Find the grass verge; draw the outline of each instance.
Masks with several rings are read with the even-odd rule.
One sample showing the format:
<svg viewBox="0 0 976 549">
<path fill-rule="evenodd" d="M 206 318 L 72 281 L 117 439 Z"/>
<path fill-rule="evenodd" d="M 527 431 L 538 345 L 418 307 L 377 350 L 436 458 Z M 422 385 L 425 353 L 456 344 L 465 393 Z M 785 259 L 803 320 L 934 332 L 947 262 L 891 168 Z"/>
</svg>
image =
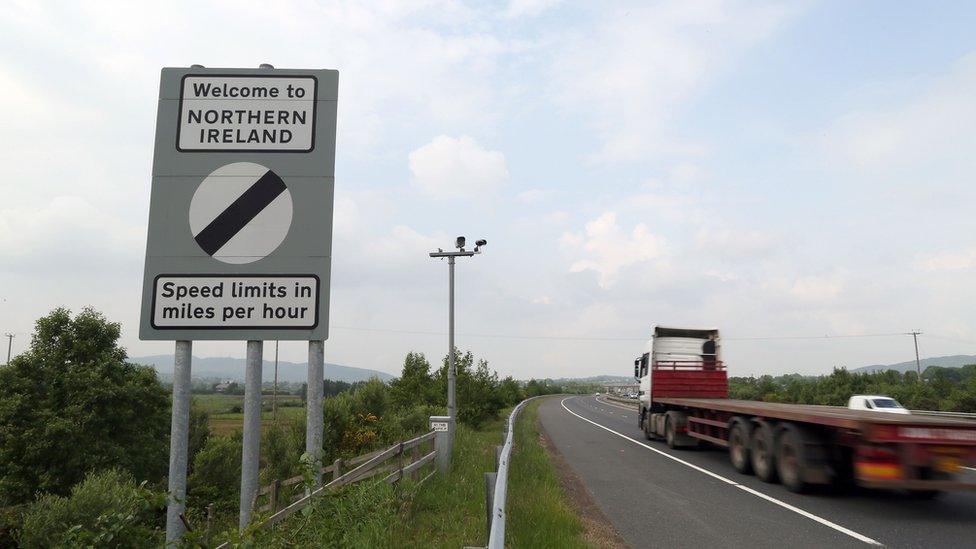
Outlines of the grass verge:
<svg viewBox="0 0 976 549">
<path fill-rule="evenodd" d="M 544 399 L 535 399 L 527 404 L 520 413 L 515 426 L 515 444 L 511 460 L 507 503 L 506 546 L 524 548 L 580 548 L 591 547 L 586 540 L 584 526 L 563 488 L 557 471 L 541 440 L 540 426 L 538 420 L 538 409 Z"/>
<path fill-rule="evenodd" d="M 494 447 L 503 442 L 504 419 L 510 411 L 505 409 L 499 419 L 487 422 L 479 430 L 459 424 L 455 442 L 455 454 L 451 473 L 446 476 L 434 475 L 420 487 L 407 480 L 396 486 L 368 483 L 355 485 L 320 500 L 302 516 L 290 519 L 267 534 L 258 534 L 258 545 L 275 547 L 377 547 L 457 549 L 464 546 L 484 546 L 487 542 L 484 473 L 495 469 Z M 591 546 L 586 540 L 584 527 L 562 486 L 556 469 L 541 442 L 537 417 L 541 399 L 535 399 L 523 409 L 516 423 L 515 442 L 510 468 L 506 546 L 524 548 L 582 548 Z"/>
</svg>

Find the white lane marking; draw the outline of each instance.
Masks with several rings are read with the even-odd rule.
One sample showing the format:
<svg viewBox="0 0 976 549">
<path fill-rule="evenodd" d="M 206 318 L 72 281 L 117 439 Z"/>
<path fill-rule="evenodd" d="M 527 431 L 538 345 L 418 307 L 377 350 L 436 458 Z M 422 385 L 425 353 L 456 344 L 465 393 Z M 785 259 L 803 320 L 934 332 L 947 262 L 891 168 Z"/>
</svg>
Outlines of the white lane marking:
<svg viewBox="0 0 976 549">
<path fill-rule="evenodd" d="M 626 435 L 620 433 L 573 412 L 564 403 L 572 397 L 566 397 L 561 402 L 561 406 L 569 413 L 587 422 L 658 454 L 709 476 L 730 485 L 768 501 L 790 511 L 794 512 L 867 544 L 884 547 L 883 544 L 871 538 L 858 533 L 830 521 L 748 487 L 667 453 L 635 440 Z"/>
<path fill-rule="evenodd" d="M 971 471 L 976 471 L 976 468 L 973 467 L 961 466 L 963 469 L 967 469 Z"/>
</svg>

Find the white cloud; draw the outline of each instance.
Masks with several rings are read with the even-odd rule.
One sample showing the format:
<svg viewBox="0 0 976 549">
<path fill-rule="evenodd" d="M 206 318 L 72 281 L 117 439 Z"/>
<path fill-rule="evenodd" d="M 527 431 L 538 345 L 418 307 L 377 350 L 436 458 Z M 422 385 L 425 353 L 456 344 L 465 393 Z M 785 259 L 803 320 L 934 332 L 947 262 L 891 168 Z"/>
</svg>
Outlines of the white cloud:
<svg viewBox="0 0 976 549">
<path fill-rule="evenodd" d="M 689 2 L 682 0 L 672 0 L 624 7 L 599 5 L 595 26 L 580 33 L 567 35 L 556 46 L 556 80 L 561 103 L 571 112 L 584 112 L 598 133 L 602 147 L 591 157 L 597 161 L 607 162 L 640 160 L 662 155 L 701 156 L 703 146 L 670 131 L 669 122 L 708 84 L 724 73 L 749 48 L 767 39 L 783 26 L 794 10 L 779 4 L 730 1 Z"/>
<path fill-rule="evenodd" d="M 409 165 L 414 184 L 427 194 L 436 198 L 484 198 L 494 193 L 508 181 L 509 174 L 504 155 L 498 151 L 486 150 L 471 138 L 467 136 L 456 138 L 442 135 L 435 138 L 429 143 L 409 153 Z"/>
<path fill-rule="evenodd" d="M 126 224 L 112 213 L 100 208 L 77 196 L 58 196 L 46 205 L 36 208 L 0 209 L 0 251 L 7 269 L 20 272 L 56 276 L 70 270 L 76 277 L 80 272 L 110 270 L 124 264 L 140 263 L 145 240 L 145 227 Z"/>
<path fill-rule="evenodd" d="M 854 112 L 837 121 L 822 140 L 833 163 L 839 159 L 854 167 L 874 172 L 898 173 L 907 168 L 931 167 L 935 169 L 925 174 L 926 184 L 942 178 L 947 173 L 967 173 L 976 165 L 976 140 L 972 139 L 972 129 L 976 124 L 976 103 L 972 99 L 976 94 L 976 51 L 961 58 L 950 71 L 921 93 L 900 105 L 871 111 Z"/>
<path fill-rule="evenodd" d="M 504 13 L 507 18 L 530 17 L 537 16 L 546 11 L 560 4 L 563 0 L 510 0 L 510 1 Z"/>
<path fill-rule="evenodd" d="M 919 256 L 914 263 L 915 269 L 925 272 L 967 270 L 976 266 L 976 249 L 962 250 L 946 251 Z"/>
<path fill-rule="evenodd" d="M 547 189 L 530 189 L 520 192 L 516 196 L 516 200 L 525 204 L 532 204 L 541 202 L 548 199 L 554 195 L 554 191 Z"/>
<path fill-rule="evenodd" d="M 829 301 L 835 299 L 840 295 L 844 288 L 843 283 L 838 276 L 823 277 L 821 276 L 807 276 L 796 279 L 789 291 L 791 296 L 801 301 L 816 302 L 820 302 Z"/>
<path fill-rule="evenodd" d="M 583 233 L 565 233 L 560 241 L 563 246 L 577 252 L 583 252 L 586 257 L 574 261 L 570 267 L 570 272 L 576 273 L 590 270 L 599 273 L 599 285 L 604 288 L 611 286 L 621 270 L 629 266 L 657 259 L 662 266 L 667 255 L 667 246 L 664 238 L 651 233 L 645 224 L 639 222 L 628 234 L 618 225 L 615 212 L 607 212 L 587 223 Z"/>
</svg>

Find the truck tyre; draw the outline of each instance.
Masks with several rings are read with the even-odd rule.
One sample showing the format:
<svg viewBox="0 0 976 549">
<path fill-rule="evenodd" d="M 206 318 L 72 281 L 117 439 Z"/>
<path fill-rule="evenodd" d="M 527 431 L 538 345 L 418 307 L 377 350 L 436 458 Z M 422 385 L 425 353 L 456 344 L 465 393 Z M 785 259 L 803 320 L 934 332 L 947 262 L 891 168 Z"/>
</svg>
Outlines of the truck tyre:
<svg viewBox="0 0 976 549">
<path fill-rule="evenodd" d="M 752 469 L 750 450 L 750 445 L 752 433 L 751 423 L 747 419 L 741 418 L 733 418 L 729 432 L 729 452 L 730 460 L 733 466 L 739 473 L 746 474 L 752 474 Z"/>
<path fill-rule="evenodd" d="M 799 429 L 792 425 L 786 424 L 778 437 L 776 448 L 776 469 L 781 482 L 788 490 L 798 493 L 804 492 L 808 487 L 804 479 L 806 464 L 805 445 Z"/>
<path fill-rule="evenodd" d="M 646 439 L 650 441 L 654 439 L 652 430 L 650 414 L 645 410 L 642 414 L 640 423 Z"/>
<path fill-rule="evenodd" d="M 666 414 L 665 419 L 665 437 L 668 448 L 675 449 L 677 448 L 676 438 L 677 438 L 676 428 L 673 420 L 670 414 Z"/>
<path fill-rule="evenodd" d="M 764 482 L 773 483 L 777 481 L 777 474 L 775 461 L 775 441 L 772 428 L 767 422 L 757 422 L 752 431 L 750 454 L 750 460 L 753 470 L 758 478 Z"/>
</svg>

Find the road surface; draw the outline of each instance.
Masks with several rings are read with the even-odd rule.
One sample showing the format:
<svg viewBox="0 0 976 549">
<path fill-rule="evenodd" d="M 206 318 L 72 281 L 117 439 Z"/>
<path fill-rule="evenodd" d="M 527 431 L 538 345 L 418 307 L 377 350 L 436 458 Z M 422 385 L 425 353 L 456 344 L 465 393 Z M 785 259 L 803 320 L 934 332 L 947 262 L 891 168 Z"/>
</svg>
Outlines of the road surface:
<svg viewBox="0 0 976 549">
<path fill-rule="evenodd" d="M 539 418 L 552 442 L 580 478 L 606 516 L 633 547 L 861 547 L 880 544 L 891 547 L 976 547 L 976 492 L 950 492 L 935 500 L 918 500 L 897 493 L 854 489 L 846 494 L 824 489 L 811 494 L 794 494 L 777 484 L 767 484 L 733 470 L 723 449 L 671 450 L 662 442 L 646 440 L 637 426 L 636 411 L 631 407 L 592 396 L 546 398 L 540 407 Z"/>
</svg>

